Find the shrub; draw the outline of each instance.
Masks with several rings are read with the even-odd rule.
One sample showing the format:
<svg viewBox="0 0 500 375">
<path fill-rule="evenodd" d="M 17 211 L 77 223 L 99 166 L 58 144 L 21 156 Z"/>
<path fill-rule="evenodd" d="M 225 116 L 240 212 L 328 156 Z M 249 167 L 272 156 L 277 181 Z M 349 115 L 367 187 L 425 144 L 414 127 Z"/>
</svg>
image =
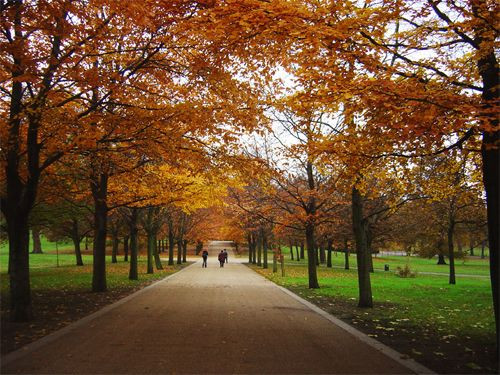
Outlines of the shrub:
<svg viewBox="0 0 500 375">
<path fill-rule="evenodd" d="M 403 268 L 399 267 L 396 268 L 396 275 L 403 278 L 412 278 L 416 277 L 417 274 L 418 273 L 411 270 L 408 264 L 406 264 Z"/>
</svg>

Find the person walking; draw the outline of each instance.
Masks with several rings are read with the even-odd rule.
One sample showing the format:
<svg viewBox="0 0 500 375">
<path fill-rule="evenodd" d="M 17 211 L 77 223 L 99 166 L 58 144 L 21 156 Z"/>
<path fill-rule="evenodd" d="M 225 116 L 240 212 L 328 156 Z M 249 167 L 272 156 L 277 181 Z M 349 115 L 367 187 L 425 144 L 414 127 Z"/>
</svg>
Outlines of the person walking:
<svg viewBox="0 0 500 375">
<path fill-rule="evenodd" d="M 202 268 L 206 268 L 207 266 L 208 251 L 206 250 L 205 249 L 202 253 L 203 262 L 202 267 Z"/>
<path fill-rule="evenodd" d="M 225 248 L 223 251 L 225 263 L 228 263 L 228 254 Z"/>
<path fill-rule="evenodd" d="M 220 263 L 220 267 L 224 267 L 224 265 L 225 259 L 223 250 L 222 249 L 218 256 L 218 259 Z"/>
</svg>

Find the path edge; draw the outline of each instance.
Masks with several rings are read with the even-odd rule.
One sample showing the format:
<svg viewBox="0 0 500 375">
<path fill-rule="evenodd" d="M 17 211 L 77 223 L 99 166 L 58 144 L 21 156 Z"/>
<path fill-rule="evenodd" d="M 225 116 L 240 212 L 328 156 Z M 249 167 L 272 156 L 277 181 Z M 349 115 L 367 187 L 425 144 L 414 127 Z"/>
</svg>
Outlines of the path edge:
<svg viewBox="0 0 500 375">
<path fill-rule="evenodd" d="M 386 345 L 378 341 L 346 323 L 310 302 L 299 296 L 288 289 L 273 282 L 249 267 L 248 268 L 264 279 L 272 284 L 283 292 L 296 300 L 337 326 L 354 336 L 359 340 L 372 347 L 383 354 L 417 374 L 437 374 L 435 372 L 411 358 L 405 358 L 404 354 L 400 353 Z"/>
<path fill-rule="evenodd" d="M 1 357 L 0 360 L 2 367 L 16 360 L 17 360 L 49 343 L 54 341 L 81 326 L 87 323 L 125 303 L 159 284 L 167 281 L 182 272 L 196 264 L 196 261 L 178 271 L 163 278 L 111 304 L 106 306 L 101 309 L 49 334 Z"/>
</svg>

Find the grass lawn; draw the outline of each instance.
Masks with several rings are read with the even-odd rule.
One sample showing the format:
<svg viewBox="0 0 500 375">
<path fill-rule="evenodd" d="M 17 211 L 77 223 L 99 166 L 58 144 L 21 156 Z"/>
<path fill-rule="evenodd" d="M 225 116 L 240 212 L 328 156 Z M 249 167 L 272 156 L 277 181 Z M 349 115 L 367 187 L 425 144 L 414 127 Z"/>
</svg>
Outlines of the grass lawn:
<svg viewBox="0 0 500 375">
<path fill-rule="evenodd" d="M 405 257 L 407 256 L 382 256 L 378 255 L 373 257 L 374 270 L 384 270 L 384 265 L 389 265 L 390 271 L 395 271 L 398 266 L 403 268 L 407 263 L 413 271 L 449 274 L 449 265 L 437 265 L 437 258 L 428 259 L 415 256 Z M 464 259 L 455 259 L 455 270 L 456 274 L 470 275 L 489 276 L 489 258 L 481 259 L 478 257 L 467 257 Z M 345 257 L 344 253 L 336 252 L 332 252 L 332 266 L 338 268 L 344 268 L 345 262 Z M 299 261 L 295 260 L 291 260 L 289 249 L 285 247 L 283 250 L 285 257 L 286 264 L 290 266 L 297 265 L 303 265 L 307 264 L 307 259 L 302 259 Z M 350 267 L 357 267 L 356 254 L 351 254 L 349 258 Z M 272 255 L 271 252 L 268 256 L 269 261 L 272 262 Z"/>
<path fill-rule="evenodd" d="M 274 282 L 291 290 L 364 332 L 422 363 L 432 369 L 441 373 L 490 373 L 495 371 L 494 344 L 494 325 L 490 281 L 486 278 L 461 277 L 455 285 L 448 285 L 448 279 L 441 276 L 425 275 L 421 274 L 414 278 L 401 278 L 390 272 L 378 272 L 371 274 L 373 296 L 375 305 L 373 309 L 362 309 L 357 307 L 358 289 L 356 270 L 331 269 L 324 267 L 318 268 L 318 277 L 321 289 L 309 290 L 306 265 L 288 266 L 289 260 L 286 265 L 286 277 L 281 277 L 281 272 L 272 274 L 272 262 L 266 271 L 253 265 L 252 268 Z"/>
</svg>

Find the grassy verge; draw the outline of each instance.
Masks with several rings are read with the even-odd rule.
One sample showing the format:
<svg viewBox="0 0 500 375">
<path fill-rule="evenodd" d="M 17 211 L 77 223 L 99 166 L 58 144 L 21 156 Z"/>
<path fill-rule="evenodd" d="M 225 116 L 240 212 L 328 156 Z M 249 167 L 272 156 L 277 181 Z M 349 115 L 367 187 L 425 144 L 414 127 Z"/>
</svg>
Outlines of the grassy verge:
<svg viewBox="0 0 500 375">
<path fill-rule="evenodd" d="M 357 271 L 351 270 L 318 268 L 318 275 L 321 288 L 316 290 L 308 289 L 307 267 L 303 266 L 286 267 L 286 278 L 279 273 L 272 274 L 272 268 L 265 270 L 252 266 L 252 268 L 274 282 L 287 288 L 362 331 L 440 373 L 492 373 L 496 371 L 494 324 L 489 280 L 478 278 L 461 278 L 457 285 L 449 285 L 446 278 L 430 275 L 419 275 L 415 278 L 399 278 L 395 274 L 380 272 L 371 275 L 374 304 L 374 309 L 362 309 L 357 307 L 358 288 L 357 283 Z"/>
<path fill-rule="evenodd" d="M 146 274 L 146 260 L 143 255 L 138 263 L 139 280 L 135 281 L 128 280 L 129 264 L 122 261 L 114 264 L 110 263 L 110 257 L 107 257 L 106 269 L 108 291 L 101 293 L 91 293 L 92 272 L 91 255 L 84 259 L 85 266 L 68 265 L 57 267 L 47 267 L 43 265 L 49 254 L 35 255 L 31 254 L 30 259 L 38 259 L 38 267 L 31 268 L 30 273 L 34 320 L 27 323 L 14 323 L 9 321 L 9 279 L 4 266 L 0 275 L 1 313 L 1 351 L 2 355 L 19 348 L 102 308 L 156 281 L 180 270 L 188 264 L 169 266 L 163 265 L 165 270 L 155 270 L 154 274 Z M 74 265 L 74 256 L 68 255 L 68 263 L 71 259 Z"/>
<path fill-rule="evenodd" d="M 415 256 L 408 257 L 404 256 L 382 256 L 378 255 L 373 257 L 374 269 L 380 271 L 384 270 L 385 264 L 389 265 L 390 271 L 395 271 L 397 267 L 403 267 L 408 264 L 412 270 L 418 272 L 438 273 L 448 275 L 449 273 L 449 265 L 437 265 L 437 258 L 428 259 Z M 460 275 L 466 275 L 489 276 L 489 262 L 488 258 L 482 259 L 478 257 L 466 257 L 465 259 L 455 259 L 455 272 Z M 291 260 L 289 248 L 285 247 L 282 249 L 285 256 L 285 261 L 288 266 L 302 266 L 307 264 L 307 259 L 295 260 Z M 344 268 L 345 264 L 345 254 L 338 252 L 332 252 L 332 264 L 334 268 Z M 357 267 L 356 254 L 351 254 L 349 258 L 349 265 L 354 268 Z M 272 253 L 268 253 L 268 261 L 272 263 Z M 242 254 L 241 257 L 248 257 L 248 254 Z"/>
</svg>

